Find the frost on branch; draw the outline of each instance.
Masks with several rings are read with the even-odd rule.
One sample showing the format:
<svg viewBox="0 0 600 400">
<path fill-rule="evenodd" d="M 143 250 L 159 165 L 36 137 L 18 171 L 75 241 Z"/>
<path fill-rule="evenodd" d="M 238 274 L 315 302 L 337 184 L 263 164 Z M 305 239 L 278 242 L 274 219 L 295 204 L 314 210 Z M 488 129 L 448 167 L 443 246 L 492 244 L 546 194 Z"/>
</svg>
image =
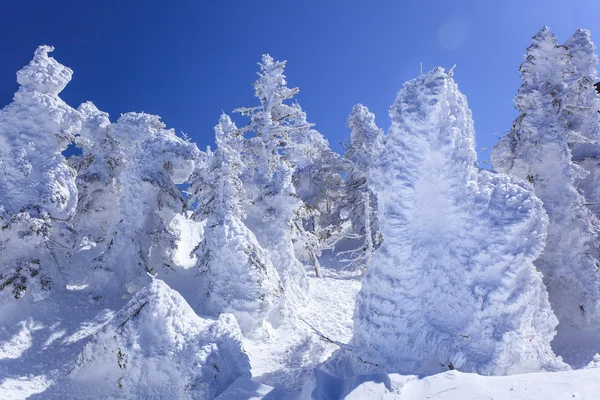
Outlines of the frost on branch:
<svg viewBox="0 0 600 400">
<path fill-rule="evenodd" d="M 200 153 L 194 144 L 176 136 L 173 130 L 167 130 L 158 116 L 142 113 L 124 113 L 115 124 L 110 124 L 107 115 L 88 103 L 79 107 L 85 119 L 81 137 L 77 140 L 84 153 L 72 162 L 79 172 L 78 181 L 82 194 L 75 222 L 79 232 L 81 245 L 91 244 L 93 248 L 82 252 L 74 257 L 73 262 L 91 265 L 94 284 L 127 290 L 132 293 L 147 279 L 147 273 L 167 273 L 173 270 L 172 259 L 176 245 L 176 235 L 168 228 L 175 215 L 183 213 L 186 203 L 182 193 L 177 184 L 185 182 L 193 170 L 195 160 Z"/>
<path fill-rule="evenodd" d="M 540 201 L 534 196 L 529 186 L 518 179 L 477 170 L 473 121 L 465 99 L 450 76 L 439 68 L 405 84 L 391 109 L 392 126 L 379 162 L 373 170 L 372 181 L 379 203 L 379 219 L 384 241 L 375 253 L 358 298 L 352 347 L 358 350 L 364 368 L 376 364 L 384 370 L 431 374 L 452 368 L 483 374 L 504 374 L 561 368 L 550 347 L 557 321 L 550 308 L 541 276 L 532 263 L 543 249 L 547 220 Z"/>
<path fill-rule="evenodd" d="M 275 62 L 269 55 L 264 55 L 260 66 L 259 79 L 254 83 L 255 95 L 260 100 L 260 105 L 252 108 L 243 108 L 236 111 L 250 117 L 250 123 L 243 133 L 252 136 L 246 141 L 244 151 L 246 167 L 243 175 L 249 202 L 247 208 L 246 223 L 255 235 L 262 247 L 269 251 L 272 263 L 280 276 L 287 301 L 299 301 L 305 298 L 308 287 L 307 275 L 304 267 L 295 255 L 294 246 L 293 222 L 303 203 L 297 194 L 292 180 L 295 168 L 287 156 L 293 145 L 292 136 L 299 131 L 310 127 L 306 121 L 304 114 L 297 104 L 287 104 L 286 101 L 294 97 L 299 90 L 295 88 L 288 88 L 283 73 L 285 62 Z"/>
<path fill-rule="evenodd" d="M 239 377 L 250 378 L 250 366 L 248 358 L 242 349 L 241 334 L 234 317 L 229 314 L 223 314 L 216 320 L 205 319 L 197 316 L 181 295 L 160 280 L 154 279 L 148 286 L 141 289 L 113 319 L 85 345 L 69 375 L 60 382 L 54 394 L 58 397 L 62 390 L 65 397 L 89 397 L 148 398 L 153 397 L 191 399 L 209 399 L 217 396 Z"/>
<path fill-rule="evenodd" d="M 0 296 L 19 298 L 30 292 L 34 299 L 42 297 L 53 284 L 59 284 L 61 280 L 54 247 L 62 240 L 60 232 L 74 212 L 77 201 L 77 190 L 73 171 L 61 154 L 72 141 L 80 126 L 80 114 L 61 100 L 57 95 L 71 79 L 72 71 L 47 55 L 54 48 L 43 45 L 36 50 L 33 60 L 16 74 L 21 85 L 12 102 L 0 111 L 0 255 Z"/>
<path fill-rule="evenodd" d="M 590 70 L 596 64 L 588 34 L 580 30 L 569 42 L 570 48 L 558 45 L 556 36 L 544 27 L 533 39 L 520 68 L 523 83 L 514 101 L 520 113 L 510 133 L 502 139 L 492 153 L 492 161 L 495 169 L 527 180 L 533 184 L 536 196 L 542 200 L 549 218 L 548 235 L 544 252 L 535 263 L 543 275 L 553 309 L 561 324 L 580 328 L 600 322 L 600 264 L 598 234 L 600 223 L 588 206 L 592 206 L 578 190 L 574 182 L 581 185 L 583 193 L 593 199 L 597 184 L 586 181 L 586 172 L 580 165 L 582 160 L 593 176 L 597 174 L 591 161 L 598 135 L 597 97 L 588 81 L 596 75 Z M 587 110 L 578 106 L 586 104 L 594 110 Z"/>
<path fill-rule="evenodd" d="M 377 214 L 377 199 L 370 187 L 369 171 L 383 149 L 384 141 L 383 130 L 375 125 L 375 115 L 369 111 L 363 104 L 357 104 L 353 108 L 347 122 L 347 126 L 351 129 L 350 142 L 347 147 L 344 157 L 348 164 L 347 169 L 345 205 L 351 225 L 350 238 L 357 240 L 359 246 L 352 250 L 347 251 L 349 264 L 364 270 L 370 265 L 373 251 L 380 245 L 379 224 Z"/>
<path fill-rule="evenodd" d="M 243 221 L 245 214 L 244 206 L 245 194 L 240 175 L 243 168 L 242 153 L 243 135 L 227 115 L 223 114 L 215 128 L 215 136 L 217 147 L 215 152 L 208 152 L 206 165 L 196 171 L 190 180 L 190 190 L 193 196 L 192 201 L 199 202 L 192 218 L 199 221 L 206 219 L 204 237 L 196 252 L 198 259 L 199 288 L 196 299 L 199 313 L 213 315 L 225 312 L 234 314 L 244 333 L 248 334 L 262 326 L 279 303 L 282 296 L 282 288 L 278 273 L 272 265 L 269 253 L 261 247 L 253 233 L 246 226 Z"/>
</svg>

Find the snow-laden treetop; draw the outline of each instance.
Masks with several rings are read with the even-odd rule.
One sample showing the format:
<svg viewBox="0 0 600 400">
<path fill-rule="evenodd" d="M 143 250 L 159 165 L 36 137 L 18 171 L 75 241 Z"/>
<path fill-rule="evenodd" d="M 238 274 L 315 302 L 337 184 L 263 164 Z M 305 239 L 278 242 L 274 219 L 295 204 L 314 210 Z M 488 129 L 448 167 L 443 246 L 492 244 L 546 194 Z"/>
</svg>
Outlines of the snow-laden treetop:
<svg viewBox="0 0 600 400">
<path fill-rule="evenodd" d="M 476 181 L 478 170 L 476 166 L 477 155 L 475 149 L 475 134 L 471 111 L 468 107 L 466 97 L 459 92 L 456 84 L 442 67 L 438 67 L 430 72 L 406 83 L 390 110 L 390 115 L 394 123 L 391 128 L 388 140 L 398 141 L 398 145 L 410 149 L 416 154 L 425 154 L 431 152 L 440 156 L 436 160 L 440 172 L 462 183 L 469 181 Z M 401 173 L 410 175 L 417 171 L 414 167 L 406 164 Z M 410 133 L 406 128 L 410 126 Z"/>
<path fill-rule="evenodd" d="M 46 45 L 38 47 L 31 62 L 17 73 L 17 80 L 23 90 L 30 91 L 35 91 L 46 94 L 57 95 L 62 91 L 71 80 L 73 73 L 71 69 L 59 63 L 53 58 L 48 56 L 48 53 L 53 51 L 54 47 Z"/>
</svg>

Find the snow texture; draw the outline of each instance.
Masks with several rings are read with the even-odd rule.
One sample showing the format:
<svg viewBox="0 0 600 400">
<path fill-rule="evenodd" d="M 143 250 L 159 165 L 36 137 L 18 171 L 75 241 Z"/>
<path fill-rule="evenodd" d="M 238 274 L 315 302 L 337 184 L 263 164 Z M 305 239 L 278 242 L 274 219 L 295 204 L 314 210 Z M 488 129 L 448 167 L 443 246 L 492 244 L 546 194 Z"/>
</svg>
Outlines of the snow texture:
<svg viewBox="0 0 600 400">
<path fill-rule="evenodd" d="M 39 299 L 47 295 L 52 286 L 60 287 L 62 279 L 53 250 L 48 243 L 52 240 L 52 244 L 60 240 L 61 225 L 74 214 L 77 201 L 77 191 L 74 172 L 68 165 L 62 154 L 79 130 L 81 123 L 79 113 L 61 100 L 58 95 L 71 79 L 72 71 L 47 55 L 53 48 L 49 46 L 42 46 L 37 49 L 31 62 L 17 73 L 17 80 L 21 86 L 14 96 L 12 103 L 0 110 L 0 207 L 0 223 L 2 227 L 0 234 L 0 301 L 11 297 L 20 298 L 26 295 L 32 299 Z"/>
<path fill-rule="evenodd" d="M 116 123 L 110 124 L 107 115 L 99 111 L 91 104 L 84 104 L 79 108 L 84 116 L 84 128 L 78 142 L 83 149 L 83 154 L 72 162 L 79 171 L 78 182 L 83 196 L 74 222 L 78 230 L 80 251 L 72 259 L 73 264 L 79 266 L 84 273 L 89 275 L 90 283 L 101 289 L 112 288 L 133 293 L 148 280 L 146 272 L 161 274 L 172 272 L 177 237 L 170 228 L 171 222 L 185 210 L 186 202 L 177 184 L 185 182 L 192 172 L 200 153 L 195 144 L 176 136 L 173 130 L 167 130 L 158 116 L 142 113 L 127 113 L 122 115 Z"/>
<path fill-rule="evenodd" d="M 552 307 L 561 324 L 580 329 L 600 322 L 600 265 L 598 233 L 600 221 L 588 207 L 588 202 L 574 184 L 578 179 L 584 193 L 594 201 L 596 185 L 586 180 L 586 172 L 578 160 L 583 159 L 592 179 L 598 175 L 594 162 L 589 156 L 595 147 L 588 137 L 597 137 L 597 108 L 591 111 L 592 117 L 572 106 L 581 101 L 584 106 L 598 104 L 596 93 L 592 94 L 589 80 L 596 76 L 589 70 L 596 63 L 595 56 L 581 57 L 581 53 L 590 51 L 589 35 L 584 31 L 579 31 L 568 42 L 575 56 L 571 57 L 568 47 L 559 45 L 556 37 L 546 26 L 533 39 L 533 44 L 528 48 L 521 69 L 523 83 L 514 101 L 520 113 L 510 133 L 503 137 L 492 153 L 492 161 L 495 169 L 529 181 L 533 184 L 536 196 L 542 200 L 549 219 L 548 234 L 544 252 L 534 263 L 543 274 Z M 581 69 L 579 80 L 576 66 Z"/>
<path fill-rule="evenodd" d="M 217 149 L 215 153 L 209 152 L 207 164 L 191 179 L 191 187 L 199 204 L 194 214 L 195 219 L 200 220 L 208 215 L 203 239 L 195 253 L 198 257 L 199 287 L 196 301 L 198 312 L 206 314 L 217 315 L 223 312 L 228 312 L 234 314 L 245 334 L 250 335 L 252 331 L 262 328 L 269 316 L 281 302 L 283 289 L 277 272 L 271 262 L 270 253 L 262 248 L 253 233 L 244 224 L 244 191 L 242 182 L 239 177 L 243 166 L 241 150 L 243 136 L 227 115 L 223 114 L 215 128 Z"/>
<path fill-rule="evenodd" d="M 376 252 L 358 297 L 352 345 L 362 361 L 356 363 L 368 369 L 375 364 L 383 370 L 430 374 L 451 368 L 488 375 L 497 375 L 565 368 L 549 348 L 557 322 L 550 308 L 541 276 L 532 263 L 543 249 L 547 220 L 540 201 L 534 196 L 530 187 L 518 179 L 477 170 L 473 123 L 466 99 L 452 79 L 443 69 L 438 68 L 405 84 L 390 111 L 392 125 L 380 161 L 372 172 L 373 187 L 379 199 L 379 219 L 384 239 L 382 245 Z"/>
<path fill-rule="evenodd" d="M 204 319 L 196 315 L 183 298 L 159 279 L 153 279 L 149 286 L 140 290 L 112 320 L 86 344 L 76 361 L 74 368 L 48 395 L 58 399 L 61 393 L 66 397 L 87 398 L 97 396 L 116 398 L 153 398 L 209 399 L 215 397 L 239 377 L 250 378 L 250 364 L 242 349 L 241 334 L 234 317 L 229 314 L 222 314 L 218 320 Z"/>
<path fill-rule="evenodd" d="M 354 400 L 398 400 L 431 399 L 457 400 L 472 399 L 553 400 L 571 399 L 594 400 L 600 391 L 600 369 L 547 373 L 532 373 L 519 375 L 496 377 L 487 377 L 455 371 L 450 371 L 431 376 L 421 377 L 413 375 L 385 374 L 364 375 L 343 379 L 333 377 L 317 369 L 304 387 L 300 400 L 335 400 L 339 399 Z"/>
</svg>

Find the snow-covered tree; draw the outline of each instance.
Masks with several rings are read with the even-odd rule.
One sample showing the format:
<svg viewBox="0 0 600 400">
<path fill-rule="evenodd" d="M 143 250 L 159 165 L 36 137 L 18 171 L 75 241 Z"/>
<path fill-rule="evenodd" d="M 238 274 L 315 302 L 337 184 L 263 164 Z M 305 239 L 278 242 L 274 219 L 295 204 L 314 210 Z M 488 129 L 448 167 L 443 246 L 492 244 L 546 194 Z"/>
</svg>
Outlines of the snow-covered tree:
<svg viewBox="0 0 600 400">
<path fill-rule="evenodd" d="M 590 324 L 600 322 L 600 284 L 598 228 L 600 224 L 575 186 L 575 179 L 585 177 L 585 171 L 572 160 L 572 149 L 577 136 L 579 142 L 598 128 L 583 128 L 594 124 L 585 115 L 584 97 L 593 102 L 594 97 L 586 89 L 586 79 L 576 79 L 577 70 L 566 46 L 558 45 L 556 36 L 544 27 L 533 39 L 520 68 L 523 83 L 514 101 L 520 114 L 514 123 L 511 132 L 503 138 L 492 151 L 492 162 L 495 169 L 527 180 L 533 184 L 537 196 L 542 200 L 549 219 L 548 233 L 545 250 L 535 264 L 543 274 L 552 307 L 561 324 L 580 328 Z M 579 32 L 571 42 L 576 62 L 584 73 L 589 73 L 590 60 L 583 62 L 580 54 L 586 46 L 576 47 L 583 42 L 584 32 Z M 588 133 L 577 132 L 582 128 Z"/>
<path fill-rule="evenodd" d="M 158 279 L 153 279 L 148 286 L 143 288 L 99 331 L 86 344 L 74 363 L 73 369 L 45 394 L 50 398 L 146 398 L 213 399 L 240 377 L 249 379 L 251 377 L 249 360 L 243 349 L 241 333 L 233 315 L 223 314 L 216 320 L 202 318 L 197 315 L 180 294 Z"/>
<path fill-rule="evenodd" d="M 532 263 L 543 249 L 547 220 L 541 204 L 528 184 L 515 178 L 479 170 L 476 166 L 475 137 L 471 112 L 451 75 L 438 68 L 405 84 L 390 111 L 392 123 L 383 152 L 371 173 L 371 186 L 377 196 L 379 221 L 384 240 L 375 252 L 371 267 L 366 274 L 358 298 L 351 348 L 359 354 L 357 365 L 370 369 L 373 363 L 386 370 L 428 374 L 450 369 L 486 374 L 505 374 L 563 367 L 549 347 L 558 322 L 551 310 L 541 276 Z"/>
<path fill-rule="evenodd" d="M 319 132 L 313 129 L 311 124 L 304 122 L 306 128 L 292 131 L 290 137 L 290 143 L 284 153 L 294 167 L 293 181 L 296 192 L 302 201 L 302 207 L 297 211 L 293 226 L 295 248 L 297 257 L 303 262 L 312 264 L 318 277 L 320 268 L 319 257 L 324 249 L 332 246 L 336 239 L 341 223 L 340 211 L 344 193 L 343 179 L 340 173 L 343 172 L 343 164 L 338 154 L 331 150 L 327 141 Z M 299 116 L 306 121 L 305 113 Z"/>
<path fill-rule="evenodd" d="M 86 102 L 78 108 L 83 120 L 80 134 L 74 140 L 82 151 L 81 155 L 74 155 L 69 158 L 69 163 L 77 172 L 76 182 L 78 191 L 78 201 L 77 210 L 72 222 L 76 235 L 73 252 L 69 258 L 70 268 L 69 277 L 73 282 L 88 283 L 105 280 L 106 267 L 104 263 L 104 254 L 114 246 L 113 238 L 117 235 L 116 228 L 121 218 L 119 203 L 122 193 L 122 187 L 119 178 L 122 172 L 123 152 L 113 133 L 114 126 L 110 122 L 108 114 L 99 110 L 90 102 Z"/>
<path fill-rule="evenodd" d="M 351 129 L 350 141 L 344 155 L 348 163 L 346 185 L 345 205 L 351 225 L 350 236 L 358 241 L 358 248 L 347 251 L 349 261 L 355 266 L 366 268 L 370 263 L 373 251 L 378 247 L 380 241 L 377 214 L 377 198 L 369 187 L 369 170 L 382 151 L 384 142 L 383 130 L 375 125 L 375 116 L 363 104 L 356 104 L 348 118 L 347 126 Z"/>
<path fill-rule="evenodd" d="M 78 107 L 83 119 L 81 131 L 76 138 L 76 143 L 82 151 L 81 155 L 71 156 L 69 160 L 70 165 L 77 171 L 78 204 L 73 223 L 78 233 L 80 240 L 96 245 L 106 243 L 106 239 L 112 236 L 115 226 L 119 220 L 119 207 L 114 206 L 118 204 L 121 194 L 121 189 L 118 178 L 121 170 L 123 154 L 118 142 L 112 133 L 114 127 L 111 125 L 108 114 L 97 109 L 93 103 L 87 102 Z"/>
<path fill-rule="evenodd" d="M 49 46 L 41 46 L 35 52 L 33 60 L 16 74 L 20 87 L 14 96 L 13 102 L 0 111 L 0 296 L 19 298 L 28 293 L 35 299 L 43 298 L 51 287 L 60 286 L 62 278 L 59 270 L 62 265 L 64 233 L 68 231 L 68 224 L 75 211 L 77 200 L 77 191 L 74 172 L 61 154 L 73 140 L 80 127 L 80 114 L 57 97 L 71 79 L 72 71 L 47 55 L 54 49 Z"/>
<path fill-rule="evenodd" d="M 305 268 L 295 255 L 293 241 L 293 222 L 302 206 L 302 201 L 296 193 L 293 181 L 294 168 L 287 156 L 286 152 L 292 145 L 291 136 L 295 133 L 310 127 L 306 121 L 304 114 L 298 105 L 285 103 L 296 95 L 299 89 L 287 88 L 284 73 L 285 62 L 276 62 L 268 55 L 264 55 L 260 64 L 259 79 L 254 83 L 255 95 L 260 101 L 260 106 L 249 108 L 241 108 L 235 111 L 250 117 L 250 124 L 243 130 L 244 134 L 253 135 L 247 139 L 244 151 L 244 158 L 246 162 L 245 177 L 246 188 L 250 201 L 247 211 L 246 225 L 253 231 L 262 247 L 270 252 L 272 264 L 278 272 L 281 279 L 287 300 L 294 301 L 304 298 L 308 285 Z"/>
<path fill-rule="evenodd" d="M 82 136 L 78 141 L 83 144 L 83 155 L 75 163 L 81 175 L 78 181 L 84 194 L 80 207 L 78 218 L 81 234 L 93 244 L 101 243 L 100 249 L 91 249 L 88 256 L 84 250 L 75 256 L 91 260 L 93 283 L 102 287 L 124 288 L 133 293 L 147 278 L 147 272 L 155 274 L 172 270 L 172 258 L 176 245 L 176 237 L 169 227 L 175 215 L 185 212 L 186 202 L 177 184 L 185 183 L 194 168 L 194 160 L 200 155 L 197 147 L 192 143 L 176 136 L 173 130 L 167 130 L 158 116 L 141 113 L 124 113 L 115 124 L 108 125 L 108 117 L 90 105 L 84 105 L 81 110 L 86 117 Z"/>
<path fill-rule="evenodd" d="M 565 43 L 571 56 L 571 62 L 575 68 L 575 72 L 569 81 L 568 102 L 564 112 L 569 133 L 569 139 L 573 162 L 582 167 L 587 172 L 576 177 L 575 185 L 586 199 L 586 205 L 596 216 L 600 217 L 600 169 L 600 125 L 599 120 L 600 98 L 593 83 L 597 81 L 597 70 L 598 58 L 595 52 L 596 47 L 592 41 L 590 31 L 579 29 Z"/>
<path fill-rule="evenodd" d="M 282 292 L 280 280 L 277 272 L 272 265 L 269 253 L 262 248 L 254 235 L 244 224 L 245 211 L 244 206 L 244 188 L 240 177 L 243 166 L 242 155 L 243 135 L 227 115 L 223 114 L 215 128 L 215 138 L 217 149 L 214 153 L 208 152 L 206 165 L 195 172 L 190 180 L 190 190 L 192 194 L 192 201 L 197 201 L 198 205 L 192 217 L 198 221 L 207 220 L 203 239 L 196 251 L 198 258 L 197 266 L 199 270 L 201 280 L 197 298 L 198 308 L 202 314 L 217 314 L 225 312 L 234 314 L 244 332 L 248 333 L 262 326 L 268 315 L 278 305 Z"/>
</svg>

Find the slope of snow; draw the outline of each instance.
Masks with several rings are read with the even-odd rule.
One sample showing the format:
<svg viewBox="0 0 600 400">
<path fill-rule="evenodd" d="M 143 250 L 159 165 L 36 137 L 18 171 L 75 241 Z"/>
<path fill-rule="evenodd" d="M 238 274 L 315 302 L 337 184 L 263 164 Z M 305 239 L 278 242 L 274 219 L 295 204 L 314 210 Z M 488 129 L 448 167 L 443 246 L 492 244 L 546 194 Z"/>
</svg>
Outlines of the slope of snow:
<svg viewBox="0 0 600 400">
<path fill-rule="evenodd" d="M 339 346 L 329 341 L 348 342 L 352 335 L 352 318 L 355 306 L 356 295 L 361 286 L 358 274 L 338 272 L 323 268 L 323 275 L 320 279 L 309 275 L 309 289 L 307 301 L 281 324 L 269 332 L 270 337 L 263 340 L 245 340 L 244 347 L 247 351 L 252 365 L 252 373 L 255 381 L 287 391 L 298 392 L 313 369 L 328 359 Z"/>
<path fill-rule="evenodd" d="M 345 379 L 336 378 L 318 370 L 313 373 L 305 386 L 299 400 L 333 400 L 337 399 L 356 400 L 368 399 L 397 400 L 430 399 L 457 400 L 474 399 L 555 400 L 573 399 L 592 400 L 597 399 L 600 392 L 600 368 L 582 370 L 545 373 L 533 373 L 508 376 L 490 377 L 452 371 L 424 377 L 414 375 L 384 374 L 357 376 Z"/>
<path fill-rule="evenodd" d="M 150 285 L 140 290 L 114 318 L 87 343 L 78 357 L 72 370 L 46 394 L 56 398 L 74 396 L 81 398 L 87 396 L 126 398 L 147 398 L 152 396 L 203 399 L 215 397 L 239 377 L 250 378 L 248 357 L 242 351 L 241 334 L 234 318 L 228 314 L 222 314 L 217 321 L 207 320 L 197 316 L 181 296 L 158 279 L 154 279 Z"/>
</svg>

